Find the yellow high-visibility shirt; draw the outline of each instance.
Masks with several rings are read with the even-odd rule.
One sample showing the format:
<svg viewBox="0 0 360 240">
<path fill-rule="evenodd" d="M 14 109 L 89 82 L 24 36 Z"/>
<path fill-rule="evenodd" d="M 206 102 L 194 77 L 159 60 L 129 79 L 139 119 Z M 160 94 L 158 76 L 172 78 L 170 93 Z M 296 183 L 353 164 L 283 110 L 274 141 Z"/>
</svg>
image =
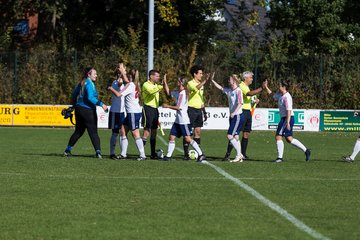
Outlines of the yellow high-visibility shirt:
<svg viewBox="0 0 360 240">
<path fill-rule="evenodd" d="M 190 81 L 189 81 L 187 86 L 188 86 L 189 93 L 189 97 L 188 106 L 191 107 L 199 109 L 203 107 L 204 107 L 204 89 L 203 85 L 199 90 L 197 87 L 197 86 L 200 82 L 195 81 L 195 79 L 194 79 Z"/>
<path fill-rule="evenodd" d="M 243 94 L 243 102 L 244 102 L 242 106 L 242 109 L 247 110 L 251 110 L 251 96 L 247 96 L 246 94 L 251 91 L 250 90 L 250 89 L 248 85 L 247 85 L 242 81 L 239 86 Z"/>
<path fill-rule="evenodd" d="M 148 80 L 142 86 L 142 92 L 141 92 L 143 99 L 143 104 L 154 108 L 158 108 L 159 106 L 159 93 L 163 88 L 163 86 L 159 84 L 155 83 L 152 83 L 152 82 Z"/>
</svg>

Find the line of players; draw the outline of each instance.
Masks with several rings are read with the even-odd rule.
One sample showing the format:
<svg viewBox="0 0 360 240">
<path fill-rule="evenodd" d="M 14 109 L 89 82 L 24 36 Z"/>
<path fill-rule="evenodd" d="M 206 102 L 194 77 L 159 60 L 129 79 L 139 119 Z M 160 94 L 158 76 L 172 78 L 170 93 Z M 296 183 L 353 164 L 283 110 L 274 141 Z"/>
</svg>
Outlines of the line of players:
<svg viewBox="0 0 360 240">
<path fill-rule="evenodd" d="M 175 147 L 175 137 L 183 137 L 184 160 L 189 160 L 189 144 L 198 154 L 197 161 L 201 162 L 207 159 L 200 146 L 201 127 L 207 116 L 204 106 L 204 85 L 209 80 L 227 96 L 229 105 L 229 127 L 227 132 L 228 146 L 224 160 L 228 160 L 232 149 L 236 149 L 236 158 L 229 162 L 241 162 L 249 158 L 246 153 L 252 122 L 252 104 L 257 104 L 259 100 L 252 102 L 252 98 L 264 90 L 269 94 L 273 94 L 268 85 L 268 80 L 264 80 L 261 87 L 251 91 L 249 87 L 253 80 L 253 73 L 248 71 L 242 74 L 243 81 L 240 82 L 239 76 L 234 74 L 229 77 L 228 82 L 229 87 L 225 88 L 214 80 L 214 74 L 203 79 L 203 69 L 199 66 L 193 66 L 190 71 L 193 78 L 190 82 L 183 76 L 177 79 L 177 91 L 170 91 L 165 74 L 162 85 L 159 83 L 160 73 L 156 70 L 150 70 L 148 79 L 141 87 L 139 81 L 139 75 L 137 71 L 131 71 L 129 75 L 123 63 L 119 62 L 116 71 L 117 78 L 108 89 L 113 95 L 109 117 L 109 127 L 112 131 L 110 142 L 110 159 L 127 159 L 128 140 L 127 135 L 130 130 L 139 153 L 138 160 L 146 160 L 144 147 L 150 136 L 151 159 L 170 160 Z M 279 163 L 283 162 L 283 155 L 284 149 L 283 136 L 286 141 L 304 152 L 306 161 L 310 160 L 311 150 L 307 148 L 298 140 L 293 137 L 294 114 L 292 97 L 288 91 L 290 85 L 285 81 L 281 81 L 278 92 L 272 96 L 278 103 L 281 119 L 275 135 L 278 157 L 272 162 Z M 160 93 L 163 89 L 167 96 L 175 99 L 176 105 L 162 104 L 163 107 L 172 109 L 176 111 L 175 121 L 170 131 L 168 150 L 165 157 L 160 157 L 156 150 L 156 137 L 159 124 L 159 113 Z M 76 125 L 75 130 L 64 153 L 65 156 L 70 156 L 72 147 L 87 128 L 95 149 L 97 158 L 101 158 L 100 141 L 96 133 L 87 126 L 86 119 L 95 114 L 84 112 L 84 124 Z M 96 72 L 93 68 L 85 72 L 87 79 L 78 84 L 77 88 L 80 96 L 86 83 L 96 80 Z M 360 149 L 360 136 L 354 147 L 352 155 L 343 158 L 346 162 L 353 162 Z M 107 106 L 98 100 L 95 86 L 93 82 L 88 89 L 94 92 L 93 106 L 98 105 L 107 111 Z M 117 140 L 120 139 L 121 154 L 116 156 L 115 151 Z M 140 118 L 144 127 L 143 137 L 140 136 Z M 81 113 L 76 115 L 78 103 L 72 99 L 75 107 L 75 114 L 78 119 Z M 140 93 L 143 99 L 143 109 L 139 103 Z M 239 138 L 240 131 L 244 132 L 240 142 Z"/>
<path fill-rule="evenodd" d="M 158 159 L 159 157 L 156 153 L 156 138 L 159 119 L 159 94 L 164 88 L 166 95 L 175 98 L 176 105 L 163 104 L 162 107 L 176 110 L 175 121 L 170 131 L 168 150 L 163 160 L 170 160 L 175 147 L 175 137 L 183 137 L 184 153 L 184 159 L 188 161 L 188 146 L 190 145 L 197 151 L 199 156 L 197 160 L 200 162 L 206 159 L 200 147 L 201 128 L 206 116 L 204 105 L 204 86 L 209 79 L 209 75 L 203 82 L 203 69 L 199 66 L 193 66 L 190 71 L 194 79 L 189 82 L 185 77 L 180 77 L 177 81 L 178 90 L 170 92 L 165 75 L 163 80 L 163 84 L 159 84 L 160 74 L 155 70 L 149 71 L 149 80 L 143 84 L 141 93 L 143 97 L 143 111 L 142 115 L 144 130 L 143 139 L 140 138 L 139 125 L 141 108 L 139 104 L 140 87 L 137 73 L 133 75 L 134 81 L 128 79 L 126 69 L 123 63 L 118 63 L 117 78 L 109 89 L 113 94 L 112 102 L 109 117 L 109 126 L 112 130 L 112 135 L 110 141 L 110 157 L 114 159 L 125 159 L 128 143 L 127 136 L 128 130 L 132 131 L 139 154 L 138 160 L 145 160 L 144 147 L 147 141 L 148 136 L 150 136 L 151 154 L 150 159 Z M 241 162 L 247 159 L 246 151 L 251 130 L 251 97 L 266 89 L 269 94 L 273 92 L 267 87 L 267 81 L 258 89 L 251 91 L 249 87 L 253 79 L 253 73 L 244 71 L 243 76 L 244 81 L 240 83 L 239 77 L 234 74 L 229 77 L 229 88 L 221 87 L 214 79 L 214 73 L 211 77 L 212 83 L 228 97 L 230 115 L 227 136 L 229 143 L 225 159 L 228 160 L 232 147 L 236 150 L 236 158 L 229 162 Z M 310 158 L 311 151 L 300 142 L 292 137 L 292 129 L 294 122 L 291 95 L 287 92 L 288 84 L 283 81 L 280 86 L 280 93 L 274 95 L 274 99 L 278 101 L 282 119 L 279 125 L 276 135 L 276 141 L 278 156 L 274 162 L 279 163 L 283 161 L 284 145 L 282 139 L 283 135 L 288 142 L 304 151 L 307 162 Z M 120 135 L 121 155 L 115 155 L 115 148 L 119 133 Z M 242 129 L 243 137 L 240 144 L 239 135 Z M 194 139 L 190 136 L 193 136 L 191 125 L 194 129 Z M 127 114 L 125 119 L 125 110 Z"/>
</svg>

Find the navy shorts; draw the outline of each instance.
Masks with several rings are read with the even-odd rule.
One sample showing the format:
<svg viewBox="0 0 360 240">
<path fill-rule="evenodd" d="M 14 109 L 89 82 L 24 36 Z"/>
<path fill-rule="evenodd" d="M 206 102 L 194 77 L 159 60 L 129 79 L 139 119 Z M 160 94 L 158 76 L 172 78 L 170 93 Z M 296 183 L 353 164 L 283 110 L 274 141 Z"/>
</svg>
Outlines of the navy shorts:
<svg viewBox="0 0 360 240">
<path fill-rule="evenodd" d="M 136 129 L 139 129 L 140 125 L 141 113 L 128 113 L 125 119 L 124 124 L 125 125 L 132 131 Z"/>
<path fill-rule="evenodd" d="M 244 118 L 243 114 L 240 114 L 236 115 L 232 118 L 229 119 L 229 126 L 227 134 L 232 136 L 239 135 L 241 128 L 243 124 Z"/>
<path fill-rule="evenodd" d="M 277 136 L 281 136 L 288 137 L 293 135 L 293 134 L 294 116 L 291 116 L 290 121 L 290 130 L 286 128 L 287 123 L 286 118 L 287 117 L 282 117 L 278 125 L 276 133 Z"/>
<path fill-rule="evenodd" d="M 170 131 L 170 135 L 178 137 L 178 138 L 183 136 L 183 137 L 187 136 L 191 136 L 192 135 L 192 131 L 189 125 L 187 124 L 182 124 L 174 123 Z"/>
</svg>

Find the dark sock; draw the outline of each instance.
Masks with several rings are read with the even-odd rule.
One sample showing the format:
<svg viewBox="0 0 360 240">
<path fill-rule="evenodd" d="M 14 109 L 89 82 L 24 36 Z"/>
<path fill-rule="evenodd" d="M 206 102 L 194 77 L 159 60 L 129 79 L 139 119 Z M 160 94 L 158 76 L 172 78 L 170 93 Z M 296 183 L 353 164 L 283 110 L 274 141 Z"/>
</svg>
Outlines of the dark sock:
<svg viewBox="0 0 360 240">
<path fill-rule="evenodd" d="M 151 156 L 156 156 L 156 150 L 155 152 L 156 144 L 156 138 L 152 138 L 150 139 L 151 151 Z"/>
<path fill-rule="evenodd" d="M 145 148 L 146 142 L 147 144 L 147 139 L 146 138 L 142 138 L 143 144 Z"/>
<path fill-rule="evenodd" d="M 241 141 L 241 149 L 242 155 L 246 156 L 247 147 L 248 145 L 248 138 L 244 138 L 244 136 Z"/>
<path fill-rule="evenodd" d="M 227 150 L 226 154 L 230 155 L 233 148 L 233 146 L 230 141 L 228 141 Z"/>
<path fill-rule="evenodd" d="M 186 142 L 184 138 L 183 139 L 183 144 L 184 156 L 188 156 L 189 154 L 189 143 Z"/>
<path fill-rule="evenodd" d="M 197 143 L 200 147 L 201 144 L 200 141 L 201 143 L 200 138 L 195 138 L 193 139 L 196 143 L 197 141 Z"/>
</svg>

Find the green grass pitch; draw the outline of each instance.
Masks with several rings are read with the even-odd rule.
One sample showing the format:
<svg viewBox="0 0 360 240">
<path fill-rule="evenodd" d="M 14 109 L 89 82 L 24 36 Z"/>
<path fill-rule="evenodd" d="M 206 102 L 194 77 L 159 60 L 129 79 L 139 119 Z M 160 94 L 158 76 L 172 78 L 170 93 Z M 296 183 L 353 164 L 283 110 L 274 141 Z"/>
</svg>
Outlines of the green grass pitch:
<svg viewBox="0 0 360 240">
<path fill-rule="evenodd" d="M 182 140 L 177 140 L 177 150 L 173 153 L 176 160 L 167 162 L 151 160 L 142 161 L 130 160 L 113 161 L 108 158 L 111 130 L 99 130 L 104 159 L 95 159 L 93 148 L 86 132 L 73 149 L 73 157 L 65 159 L 62 155 L 73 129 L 2 127 L 0 131 L 0 239 L 273 239 L 314 239 L 311 235 L 293 223 L 207 164 L 199 164 L 194 161 L 182 161 Z M 244 183 L 270 201 L 275 203 L 326 239 L 360 239 L 360 158 L 349 164 L 341 161 L 342 156 L 351 153 L 358 133 L 305 133 L 295 132 L 294 136 L 312 149 L 312 159 L 306 163 L 304 153 L 285 142 L 284 162 L 280 164 L 271 163 L 276 157 L 274 132 L 255 131 L 251 133 L 248 150 L 251 160 L 234 164 L 222 161 L 227 144 L 225 131 L 202 131 L 201 145 L 211 164 Z M 134 160 L 137 154 L 134 142 L 129 140 L 129 154 Z M 166 151 L 167 135 L 163 140 L 157 139 L 158 147 Z M 150 149 L 147 145 L 145 153 L 149 154 Z"/>
</svg>

